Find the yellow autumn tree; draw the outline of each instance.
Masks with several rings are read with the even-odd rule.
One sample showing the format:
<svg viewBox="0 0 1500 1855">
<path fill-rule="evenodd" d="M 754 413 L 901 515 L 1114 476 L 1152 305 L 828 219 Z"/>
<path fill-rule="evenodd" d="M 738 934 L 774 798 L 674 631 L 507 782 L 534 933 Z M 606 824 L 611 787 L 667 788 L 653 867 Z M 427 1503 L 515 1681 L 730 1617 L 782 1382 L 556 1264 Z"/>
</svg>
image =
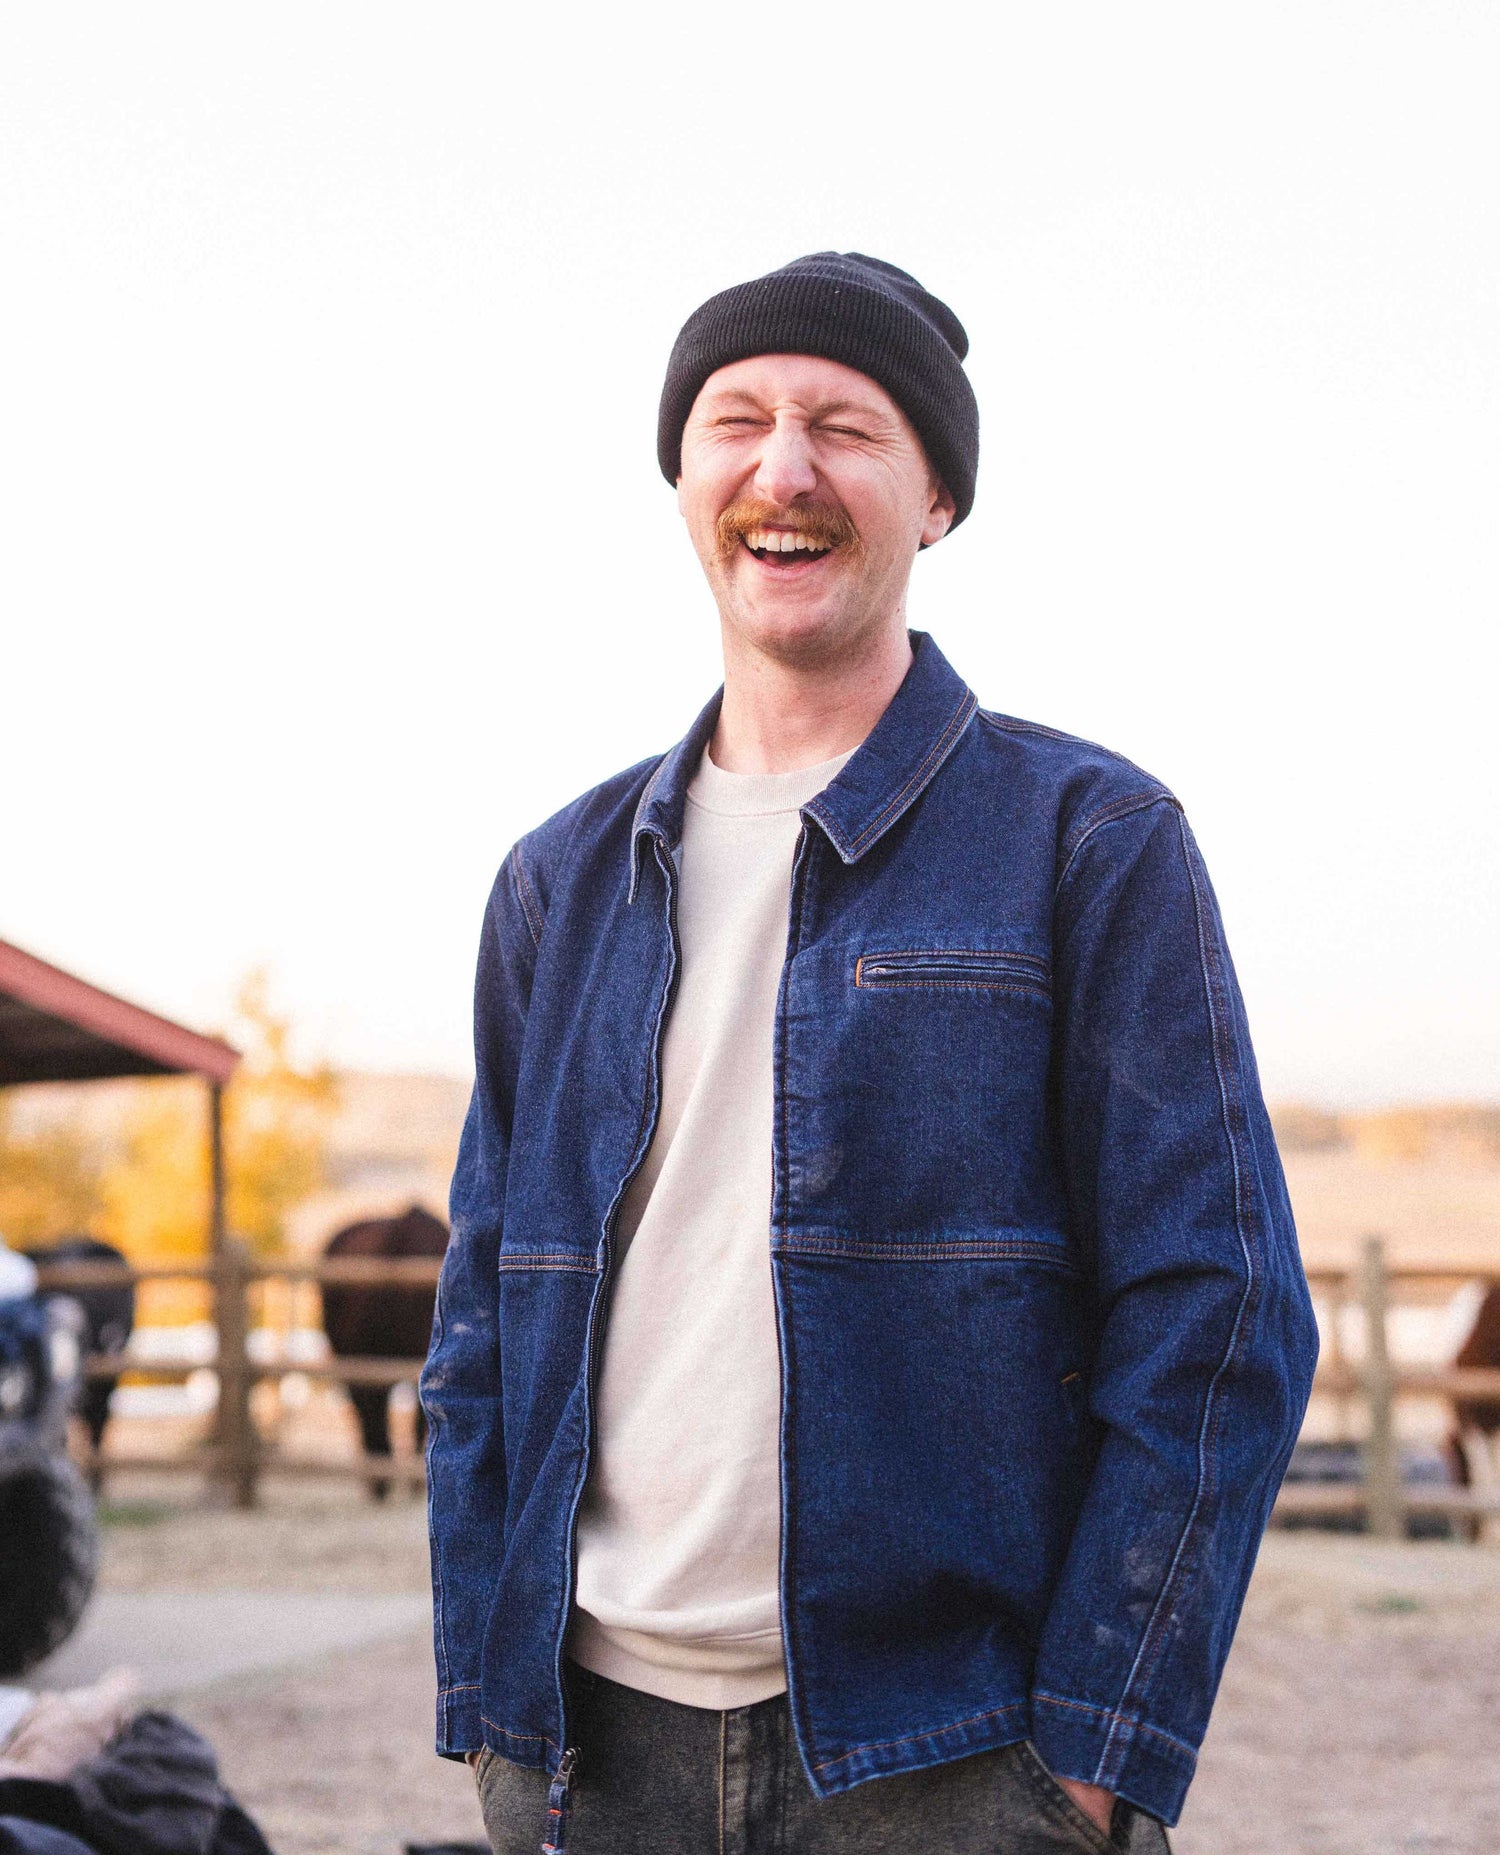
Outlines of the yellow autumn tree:
<svg viewBox="0 0 1500 1855">
<path fill-rule="evenodd" d="M 88 1232 L 102 1212 L 102 1163 L 93 1143 L 75 1129 L 65 1125 L 47 1126 L 31 1133 L 20 1129 L 5 1093 L 0 1090 L 0 1235 L 14 1247 L 29 1247 L 64 1235 Z"/>
<path fill-rule="evenodd" d="M 228 1036 L 245 1054 L 224 1094 L 224 1131 L 228 1228 L 264 1256 L 275 1256 L 283 1244 L 286 1213 L 324 1183 L 327 1128 L 338 1101 L 335 1074 L 326 1066 L 300 1067 L 291 1050 L 291 1024 L 271 1007 L 266 973 L 255 970 L 241 983 Z M 202 1082 L 181 1078 L 141 1086 L 140 1101 L 127 1122 L 123 1153 L 103 1177 L 100 1231 L 134 1260 L 162 1261 L 203 1255 L 209 1207 L 208 1107 Z"/>
</svg>

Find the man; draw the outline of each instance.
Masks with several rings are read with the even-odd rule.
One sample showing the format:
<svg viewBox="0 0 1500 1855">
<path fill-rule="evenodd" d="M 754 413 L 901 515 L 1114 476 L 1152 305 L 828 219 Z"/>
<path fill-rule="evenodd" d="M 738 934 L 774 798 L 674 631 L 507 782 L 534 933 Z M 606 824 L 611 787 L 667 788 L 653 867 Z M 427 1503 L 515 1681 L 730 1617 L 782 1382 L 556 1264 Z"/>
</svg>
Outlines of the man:
<svg viewBox="0 0 1500 1855">
<path fill-rule="evenodd" d="M 500 1855 L 540 1846 L 579 1855 L 1161 1850 L 1182 1803 L 1254 1557 L 1306 1400 L 1317 1343 L 1287 1200 L 1214 898 L 1177 800 L 1128 761 L 1062 734 L 986 711 L 904 611 L 911 563 L 970 512 L 979 430 L 958 318 L 902 270 L 855 254 L 820 253 L 711 299 L 678 336 L 661 404 L 658 453 L 719 608 L 726 680 L 680 745 L 589 792 L 513 848 L 492 890 L 476 985 L 476 1084 L 453 1187 L 452 1224 L 426 1373 L 441 1752 L 475 1761 L 489 1836 Z"/>
</svg>

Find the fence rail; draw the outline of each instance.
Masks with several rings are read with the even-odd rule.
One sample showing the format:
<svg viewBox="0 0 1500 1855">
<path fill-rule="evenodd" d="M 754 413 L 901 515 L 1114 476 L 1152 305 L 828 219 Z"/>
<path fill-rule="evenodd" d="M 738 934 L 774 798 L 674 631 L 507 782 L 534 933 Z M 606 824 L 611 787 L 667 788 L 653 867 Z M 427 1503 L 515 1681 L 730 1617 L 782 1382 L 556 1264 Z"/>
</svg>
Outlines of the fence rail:
<svg viewBox="0 0 1500 1855">
<path fill-rule="evenodd" d="M 249 1357 L 249 1290 L 264 1282 L 404 1288 L 435 1286 L 441 1265 L 438 1259 L 329 1258 L 307 1263 L 261 1262 L 231 1238 L 215 1260 L 132 1266 L 101 1262 L 42 1265 L 39 1285 L 52 1291 L 173 1280 L 201 1281 L 212 1288 L 218 1345 L 213 1361 L 155 1360 L 124 1352 L 89 1355 L 84 1368 L 92 1379 L 115 1378 L 126 1372 L 183 1380 L 204 1369 L 216 1373 L 220 1386 L 213 1441 L 167 1459 L 101 1453 L 88 1464 L 101 1470 L 145 1467 L 202 1472 L 227 1484 L 237 1505 L 252 1506 L 262 1474 L 332 1474 L 420 1487 L 424 1474 L 420 1460 L 360 1454 L 340 1461 L 298 1457 L 262 1442 L 251 1412 L 251 1393 L 256 1382 L 293 1374 L 352 1387 L 416 1384 L 422 1360 L 349 1357 L 275 1363 Z M 1388 1265 L 1380 1238 L 1369 1237 L 1354 1270 L 1309 1269 L 1313 1292 L 1332 1303 L 1331 1346 L 1316 1375 L 1314 1392 L 1365 1401 L 1367 1416 L 1362 1485 L 1298 1483 L 1283 1485 L 1274 1510 L 1278 1518 L 1364 1516 L 1372 1534 L 1399 1537 L 1408 1514 L 1438 1514 L 1477 1521 L 1500 1514 L 1500 1489 L 1401 1485 L 1396 1411 L 1401 1398 L 1500 1398 L 1500 1368 L 1400 1365 L 1393 1360 L 1389 1340 L 1390 1304 L 1408 1291 L 1452 1292 L 1467 1283 L 1500 1284 L 1500 1271 L 1456 1265 Z M 1364 1311 L 1364 1357 L 1353 1362 L 1344 1355 L 1339 1314 L 1351 1304 Z"/>
<path fill-rule="evenodd" d="M 212 1360 L 159 1359 L 129 1351 L 89 1354 L 83 1368 L 91 1380 L 114 1379 L 128 1373 L 181 1382 L 206 1369 L 217 1377 L 219 1389 L 212 1440 L 165 1457 L 90 1450 L 84 1466 L 95 1472 L 133 1469 L 204 1474 L 226 1485 L 236 1506 L 253 1506 L 263 1474 L 352 1476 L 366 1481 L 420 1487 L 425 1479 L 421 1459 L 359 1453 L 342 1459 L 298 1456 L 263 1441 L 254 1419 L 250 1398 L 256 1383 L 293 1374 L 352 1387 L 416 1385 L 423 1360 L 344 1356 L 308 1361 L 254 1359 L 250 1353 L 250 1292 L 256 1285 L 271 1282 L 409 1289 L 436 1286 L 442 1262 L 435 1258 L 329 1258 L 307 1263 L 266 1262 L 255 1259 L 243 1243 L 229 1238 L 216 1259 L 140 1265 L 105 1262 L 44 1263 L 38 1267 L 39 1287 L 55 1292 L 166 1281 L 200 1282 L 211 1288 L 218 1347 Z"/>
</svg>

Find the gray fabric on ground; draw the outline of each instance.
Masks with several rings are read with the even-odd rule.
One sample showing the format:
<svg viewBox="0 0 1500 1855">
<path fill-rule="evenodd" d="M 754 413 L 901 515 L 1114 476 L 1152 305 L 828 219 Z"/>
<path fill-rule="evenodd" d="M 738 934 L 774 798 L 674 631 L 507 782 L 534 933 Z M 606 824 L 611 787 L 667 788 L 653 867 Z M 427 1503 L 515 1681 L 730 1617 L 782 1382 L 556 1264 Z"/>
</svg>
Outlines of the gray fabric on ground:
<svg viewBox="0 0 1500 1855">
<path fill-rule="evenodd" d="M 146 1711 L 136 1716 L 99 1754 L 77 1766 L 64 1781 L 18 1776 L 0 1780 L 0 1815 L 45 1824 L 79 1838 L 98 1855 L 272 1855 L 258 1829 L 221 1784 L 213 1751 L 206 1741 L 173 1714 Z"/>
</svg>

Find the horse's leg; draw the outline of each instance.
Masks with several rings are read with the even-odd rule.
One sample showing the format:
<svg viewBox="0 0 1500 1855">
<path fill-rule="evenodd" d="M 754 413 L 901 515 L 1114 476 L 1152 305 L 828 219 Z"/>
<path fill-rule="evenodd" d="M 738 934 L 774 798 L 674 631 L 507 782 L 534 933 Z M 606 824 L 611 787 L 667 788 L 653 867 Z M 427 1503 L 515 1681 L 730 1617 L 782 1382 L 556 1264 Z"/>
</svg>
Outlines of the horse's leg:
<svg viewBox="0 0 1500 1855">
<path fill-rule="evenodd" d="M 370 1457 L 390 1457 L 390 1440 L 388 1420 L 388 1389 L 381 1386 L 360 1385 L 349 1388 L 359 1423 L 364 1451 Z M 390 1484 L 386 1477 L 371 1479 L 369 1484 L 372 1497 L 378 1501 L 386 1498 Z"/>
<path fill-rule="evenodd" d="M 110 1400 L 117 1380 L 91 1381 L 86 1390 L 82 1412 L 92 1449 L 89 1477 L 90 1487 L 96 1498 L 102 1494 L 104 1483 L 104 1470 L 102 1464 L 102 1445 L 108 1422 Z"/>
<path fill-rule="evenodd" d="M 1500 1432 L 1488 1432 L 1477 1426 L 1470 1426 L 1461 1433 L 1461 1447 L 1465 1458 L 1468 1484 L 1478 1493 L 1493 1499 L 1500 1495 L 1500 1447 L 1496 1447 Z M 1476 1542 L 1488 1542 L 1495 1538 L 1498 1521 L 1495 1515 L 1482 1513 L 1474 1516 L 1472 1524 L 1472 1539 Z"/>
</svg>

